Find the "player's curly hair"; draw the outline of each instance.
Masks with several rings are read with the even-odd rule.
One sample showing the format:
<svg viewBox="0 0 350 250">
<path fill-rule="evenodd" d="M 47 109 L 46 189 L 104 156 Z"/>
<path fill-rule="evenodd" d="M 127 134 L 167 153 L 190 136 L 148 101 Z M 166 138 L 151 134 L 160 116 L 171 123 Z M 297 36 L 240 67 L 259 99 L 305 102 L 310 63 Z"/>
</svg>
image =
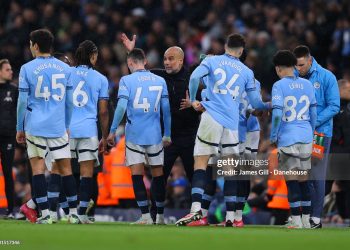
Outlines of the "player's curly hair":
<svg viewBox="0 0 350 250">
<path fill-rule="evenodd" d="M 99 51 L 97 47 L 93 42 L 89 40 L 86 40 L 79 44 L 79 46 L 75 53 L 75 60 L 77 65 L 86 65 L 89 67 L 93 67 L 93 66 L 90 61 L 91 56 Z"/>
<path fill-rule="evenodd" d="M 274 56 L 273 58 L 273 62 L 274 66 L 293 67 L 297 64 L 297 59 L 294 54 L 291 51 L 287 50 L 279 50 Z"/>
</svg>

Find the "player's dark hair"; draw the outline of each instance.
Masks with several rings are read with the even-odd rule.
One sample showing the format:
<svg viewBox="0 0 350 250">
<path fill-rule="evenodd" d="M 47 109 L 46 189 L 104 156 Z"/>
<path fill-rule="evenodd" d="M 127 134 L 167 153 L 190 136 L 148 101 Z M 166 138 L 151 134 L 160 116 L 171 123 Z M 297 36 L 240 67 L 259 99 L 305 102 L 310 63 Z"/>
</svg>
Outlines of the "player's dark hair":
<svg viewBox="0 0 350 250">
<path fill-rule="evenodd" d="M 245 47 L 245 40 L 243 36 L 239 34 L 235 33 L 228 36 L 226 43 L 228 48 L 234 49 L 236 48 Z"/>
<path fill-rule="evenodd" d="M 142 62 L 142 63 L 144 62 L 146 58 L 145 54 L 143 50 L 139 48 L 134 48 L 127 56 L 128 59 L 131 59 L 136 62 Z"/>
<path fill-rule="evenodd" d="M 5 59 L 0 59 L 0 70 L 1 70 L 4 64 L 10 64 L 9 60 L 4 58 Z"/>
<path fill-rule="evenodd" d="M 90 61 L 91 56 L 99 51 L 97 47 L 93 42 L 89 40 L 86 40 L 79 44 L 79 46 L 75 53 L 75 58 L 77 65 L 86 65 L 89 67 L 93 67 L 93 66 Z"/>
<path fill-rule="evenodd" d="M 273 60 L 273 62 L 274 66 L 294 67 L 297 63 L 297 59 L 293 53 L 291 51 L 287 50 L 280 50 L 274 55 Z"/>
<path fill-rule="evenodd" d="M 304 45 L 299 45 L 301 46 L 297 46 L 293 51 L 293 52 L 297 59 L 298 58 L 305 57 L 309 57 L 310 55 L 310 51 L 308 47 Z"/>
<path fill-rule="evenodd" d="M 51 50 L 53 46 L 54 38 L 54 37 L 50 31 L 46 29 L 37 29 L 39 30 L 32 31 L 30 34 L 30 40 L 32 43 L 32 45 L 37 44 L 41 53 L 51 53 Z"/>
</svg>

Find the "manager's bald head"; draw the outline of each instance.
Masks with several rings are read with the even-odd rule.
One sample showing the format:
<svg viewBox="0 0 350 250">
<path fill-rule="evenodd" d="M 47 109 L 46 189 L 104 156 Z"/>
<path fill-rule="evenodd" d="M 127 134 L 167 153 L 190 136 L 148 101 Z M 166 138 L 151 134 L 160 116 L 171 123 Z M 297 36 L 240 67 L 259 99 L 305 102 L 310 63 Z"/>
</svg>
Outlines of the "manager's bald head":
<svg viewBox="0 0 350 250">
<path fill-rule="evenodd" d="M 184 53 L 182 49 L 181 48 L 177 46 L 174 46 L 167 49 L 164 54 L 164 65 L 165 69 L 168 74 L 175 74 L 179 72 L 183 66 L 184 60 Z"/>
</svg>

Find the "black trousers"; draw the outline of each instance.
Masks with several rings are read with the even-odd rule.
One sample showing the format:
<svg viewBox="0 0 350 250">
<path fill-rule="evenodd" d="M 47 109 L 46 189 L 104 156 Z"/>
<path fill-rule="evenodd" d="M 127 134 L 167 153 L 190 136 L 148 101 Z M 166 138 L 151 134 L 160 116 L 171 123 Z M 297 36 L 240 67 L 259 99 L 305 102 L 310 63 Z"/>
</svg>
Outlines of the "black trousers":
<svg viewBox="0 0 350 250">
<path fill-rule="evenodd" d="M 287 209 L 272 209 L 271 214 L 273 218 L 274 225 L 285 225 L 288 219 L 289 215 L 289 210 Z"/>
<path fill-rule="evenodd" d="M 5 190 L 8 206 L 8 212 L 13 212 L 14 202 L 14 182 L 12 174 L 12 168 L 14 159 L 15 145 L 15 137 L 11 136 L 0 136 L 0 148 L 1 160 L 2 170 L 5 182 Z"/>
<path fill-rule="evenodd" d="M 181 137 L 176 137 L 176 141 L 175 139 L 170 146 L 164 149 L 164 165 L 163 169 L 164 173 L 164 177 L 166 181 L 170 175 L 173 165 L 179 156 L 182 161 L 186 175 L 190 183 L 192 182 L 192 178 L 194 170 L 194 160 L 193 153 L 195 141 L 195 135 L 191 136 Z M 156 214 L 156 207 L 154 199 L 151 193 L 151 215 L 154 221 L 155 220 Z"/>
<path fill-rule="evenodd" d="M 195 135 L 191 136 L 177 137 L 175 141 L 168 147 L 164 149 L 164 174 L 165 180 L 167 180 L 171 172 L 173 166 L 177 158 L 180 157 L 184 166 L 185 171 L 188 179 L 191 183 L 192 179 L 194 166 L 194 160 L 193 153 L 195 141 Z"/>
</svg>

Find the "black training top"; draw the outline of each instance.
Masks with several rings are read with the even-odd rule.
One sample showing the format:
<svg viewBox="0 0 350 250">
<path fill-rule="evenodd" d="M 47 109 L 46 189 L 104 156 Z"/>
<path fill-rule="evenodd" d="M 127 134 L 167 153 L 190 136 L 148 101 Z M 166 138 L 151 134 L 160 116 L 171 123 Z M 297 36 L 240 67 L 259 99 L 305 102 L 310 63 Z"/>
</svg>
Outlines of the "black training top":
<svg viewBox="0 0 350 250">
<path fill-rule="evenodd" d="M 190 75 L 189 71 L 183 67 L 178 73 L 173 74 L 169 74 L 163 69 L 154 69 L 150 71 L 155 74 L 164 78 L 166 82 L 168 90 L 169 98 L 171 113 L 171 129 L 172 141 L 178 137 L 189 136 L 195 136 L 199 125 L 199 119 L 200 113 L 195 111 L 192 107 L 180 110 L 180 104 L 182 99 L 186 98 L 186 91 L 188 90 Z M 200 98 L 200 94 L 197 94 L 197 98 Z"/>
<path fill-rule="evenodd" d="M 9 81 L 5 83 L 0 83 L 0 136 L 15 136 L 16 134 L 16 114 L 18 94 L 18 90 L 16 86 L 12 85 Z"/>
</svg>

